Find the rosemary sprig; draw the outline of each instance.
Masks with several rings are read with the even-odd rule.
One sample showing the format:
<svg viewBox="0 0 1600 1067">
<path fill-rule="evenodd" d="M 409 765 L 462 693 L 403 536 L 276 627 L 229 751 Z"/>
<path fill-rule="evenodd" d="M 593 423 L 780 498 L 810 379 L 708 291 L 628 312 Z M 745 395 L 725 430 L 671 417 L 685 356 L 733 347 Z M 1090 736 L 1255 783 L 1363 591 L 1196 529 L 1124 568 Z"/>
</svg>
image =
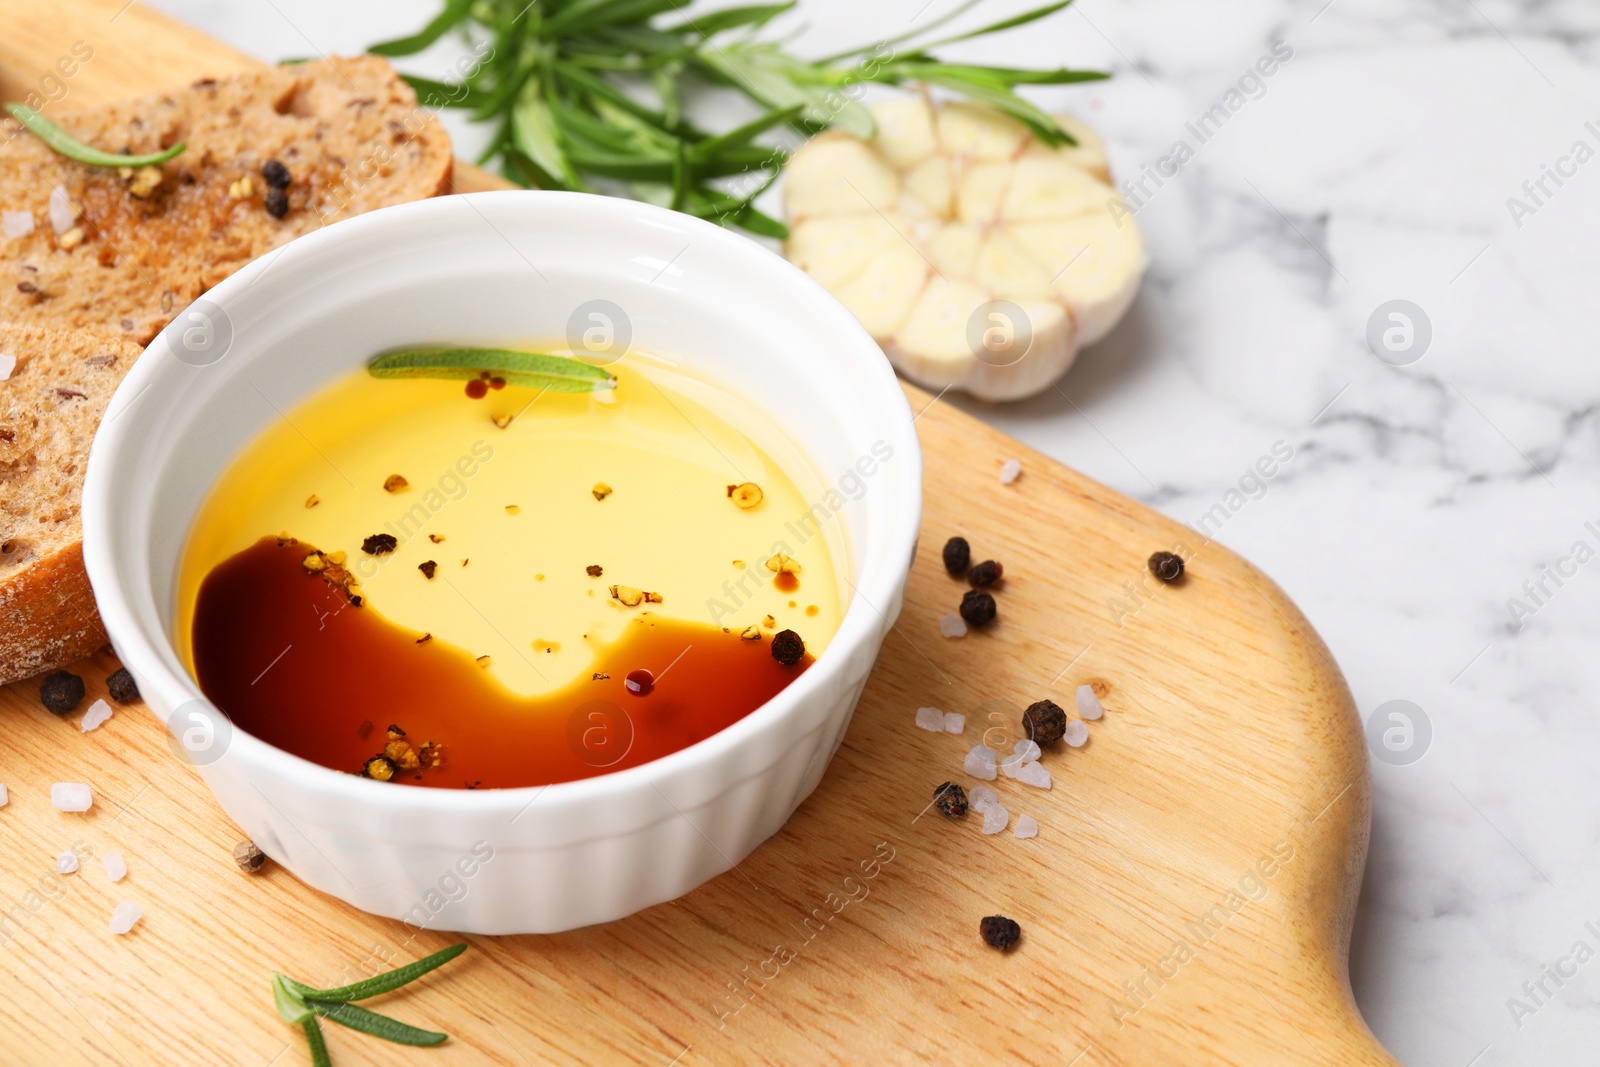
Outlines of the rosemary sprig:
<svg viewBox="0 0 1600 1067">
<path fill-rule="evenodd" d="M 36 110 L 20 103 L 11 103 L 4 106 L 8 112 L 58 154 L 92 166 L 114 168 L 158 165 L 174 158 L 185 150 L 186 142 L 180 142 L 159 153 L 140 155 L 128 155 L 105 152 L 78 141 Z"/>
<path fill-rule="evenodd" d="M 491 374 L 501 377 L 506 383 L 557 392 L 589 392 L 616 387 L 617 378 L 606 370 L 570 357 L 502 349 L 461 347 L 457 348 L 421 348 L 400 350 L 376 358 L 368 364 L 369 374 L 379 378 L 438 378 L 454 380 L 468 380 Z"/>
<path fill-rule="evenodd" d="M 398 989 L 460 955 L 467 947 L 466 943 L 459 943 L 401 967 L 354 984 L 329 989 L 317 989 L 276 972 L 272 973 L 271 984 L 276 1010 L 286 1024 L 299 1026 L 306 1034 L 313 1067 L 331 1067 L 319 1020 L 325 1018 L 347 1027 L 394 1043 L 415 1046 L 437 1045 L 449 1039 L 447 1034 L 417 1028 L 351 1003 Z"/>
<path fill-rule="evenodd" d="M 1067 84 L 1108 78 L 1104 72 L 1067 69 L 1033 70 L 944 62 L 932 50 L 1026 25 L 1065 9 L 1073 0 L 1059 0 L 966 32 L 930 40 L 931 33 L 983 1 L 969 0 L 919 30 L 816 60 L 797 58 L 764 32 L 770 21 L 794 9 L 796 0 L 703 11 L 695 0 L 446 0 L 440 13 L 415 35 L 372 45 L 371 52 L 393 57 L 415 54 L 453 31 L 494 45 L 458 84 L 407 76 L 425 106 L 465 108 L 474 120 L 494 124 L 495 134 L 480 162 L 497 161 L 506 177 L 529 187 L 620 193 L 768 236 L 786 237 L 784 224 L 755 209 L 754 201 L 776 178 L 787 152 L 757 139 L 782 129 L 809 136 L 834 126 L 867 138 L 876 131 L 869 111 L 855 99 L 860 85 L 936 86 L 994 107 L 1025 123 L 1041 141 L 1054 146 L 1075 143 L 1051 116 L 1015 92 L 1019 85 Z M 754 120 L 721 133 L 704 130 L 683 118 L 684 102 L 697 85 L 729 86 L 762 108 Z"/>
</svg>

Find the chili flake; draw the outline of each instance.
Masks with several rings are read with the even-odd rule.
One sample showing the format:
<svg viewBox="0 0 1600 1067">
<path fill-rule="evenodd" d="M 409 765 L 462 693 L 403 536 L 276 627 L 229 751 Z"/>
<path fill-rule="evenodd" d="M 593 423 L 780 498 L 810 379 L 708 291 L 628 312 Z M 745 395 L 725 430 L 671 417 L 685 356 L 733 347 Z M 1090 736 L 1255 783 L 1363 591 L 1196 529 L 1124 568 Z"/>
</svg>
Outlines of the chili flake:
<svg viewBox="0 0 1600 1067">
<path fill-rule="evenodd" d="M 968 813 L 968 800 L 965 790 L 958 784 L 946 782 L 936 788 L 934 795 L 934 804 L 942 814 L 951 819 L 960 819 Z"/>
</svg>

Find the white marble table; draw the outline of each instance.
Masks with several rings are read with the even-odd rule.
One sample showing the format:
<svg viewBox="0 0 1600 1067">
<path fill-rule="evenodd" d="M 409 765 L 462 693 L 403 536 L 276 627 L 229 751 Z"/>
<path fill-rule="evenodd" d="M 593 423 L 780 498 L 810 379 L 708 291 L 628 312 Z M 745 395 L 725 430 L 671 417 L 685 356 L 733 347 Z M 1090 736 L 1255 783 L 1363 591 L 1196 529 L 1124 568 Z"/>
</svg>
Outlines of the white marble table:
<svg viewBox="0 0 1600 1067">
<path fill-rule="evenodd" d="M 1352 984 L 1376 1033 L 1404 1063 L 1453 1067 L 1594 1062 L 1600 1021 L 1600 726 L 1597 604 L 1600 543 L 1600 360 L 1595 359 L 1600 187 L 1600 11 L 1591 3 L 1231 0 L 1226 3 L 1084 0 L 1044 24 L 970 48 L 968 56 L 998 62 L 1102 66 L 1117 73 L 1109 83 L 1039 93 L 1039 101 L 1084 113 L 1107 134 L 1119 176 L 1136 178 L 1186 139 L 1194 157 L 1138 199 L 1154 262 L 1130 318 L 1043 398 L 1009 407 L 972 406 L 984 420 L 1187 523 L 1211 514 L 1210 530 L 1280 581 L 1328 640 L 1366 715 L 1392 699 L 1413 701 L 1431 722 L 1432 742 L 1412 764 L 1375 763 L 1373 843 L 1353 947 Z M 158 6 L 261 58 L 348 51 L 421 25 L 438 6 L 428 0 L 377 2 L 155 0 Z M 949 9 L 952 0 L 801 0 L 809 26 L 795 46 L 811 53 L 891 36 Z M 1365 340 L 1369 319 L 1391 299 L 1415 303 L 1431 325 L 1431 343 L 1416 361 L 1398 368 L 1375 359 Z M 1218 102 L 1274 44 L 1292 53 L 1203 144 L 1184 126 Z M 1250 481 L 1251 468 L 1277 445 L 1294 453 L 1270 481 Z M 439 74 L 454 56 L 446 44 L 407 64 L 416 73 Z M 992 0 L 983 21 L 1027 5 Z M 449 116 L 465 155 L 476 139 Z"/>
</svg>

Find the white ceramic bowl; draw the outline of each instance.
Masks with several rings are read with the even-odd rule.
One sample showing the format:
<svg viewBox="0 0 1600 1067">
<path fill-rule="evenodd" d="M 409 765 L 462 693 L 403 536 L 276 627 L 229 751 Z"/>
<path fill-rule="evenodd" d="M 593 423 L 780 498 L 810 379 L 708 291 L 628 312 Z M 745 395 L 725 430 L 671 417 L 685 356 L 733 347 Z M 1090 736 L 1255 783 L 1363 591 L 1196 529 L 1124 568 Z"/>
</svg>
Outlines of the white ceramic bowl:
<svg viewBox="0 0 1600 1067">
<path fill-rule="evenodd" d="M 365 910 L 423 927 L 492 934 L 557 931 L 615 919 L 682 894 L 735 865 L 780 827 L 816 786 L 841 740 L 879 647 L 900 608 L 920 518 L 921 457 L 907 403 L 876 344 L 845 309 L 803 273 L 744 238 L 703 221 L 633 202 L 590 195 L 517 191 L 444 197 L 375 212 L 333 225 L 248 265 L 189 309 L 150 346 L 117 393 L 92 447 L 83 500 L 86 566 L 115 650 L 225 811 L 262 850 L 307 883 Z M 834 484 L 880 443 L 893 451 L 841 511 L 854 593 L 836 637 L 814 665 L 766 705 L 707 740 L 648 764 L 598 777 L 543 787 L 474 792 L 395 787 L 322 768 L 233 729 L 205 700 L 182 666 L 171 639 L 179 558 L 196 511 L 234 455 L 284 409 L 388 347 L 444 338 L 467 343 L 565 335 L 572 310 L 598 298 L 626 307 L 636 348 L 670 355 L 769 412 L 808 455 L 823 480 Z"/>
</svg>

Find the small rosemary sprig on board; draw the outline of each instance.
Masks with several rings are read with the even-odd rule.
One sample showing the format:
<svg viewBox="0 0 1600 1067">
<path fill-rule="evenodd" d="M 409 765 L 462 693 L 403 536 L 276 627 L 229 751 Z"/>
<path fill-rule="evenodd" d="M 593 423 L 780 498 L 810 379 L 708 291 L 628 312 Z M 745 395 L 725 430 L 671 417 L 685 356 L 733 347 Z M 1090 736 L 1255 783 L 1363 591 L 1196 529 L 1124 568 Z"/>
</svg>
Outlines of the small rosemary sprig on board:
<svg viewBox="0 0 1600 1067">
<path fill-rule="evenodd" d="M 401 967 L 348 986 L 319 990 L 277 972 L 272 973 L 271 986 L 277 1011 L 284 1022 L 301 1028 L 306 1036 L 314 1067 L 332 1067 L 319 1020 L 326 1018 L 352 1029 L 398 1044 L 417 1046 L 437 1045 L 449 1039 L 445 1033 L 423 1030 L 351 1003 L 397 989 L 460 955 L 469 946 L 459 943 Z"/>
<path fill-rule="evenodd" d="M 795 8 L 795 1 L 706 10 L 693 0 L 446 0 L 440 14 L 415 35 L 374 45 L 370 52 L 393 57 L 418 53 L 454 30 L 493 46 L 462 80 L 453 84 L 407 75 L 424 106 L 466 108 L 474 120 L 495 123 L 495 137 L 479 162 L 498 161 L 507 177 L 527 187 L 621 193 L 768 236 L 786 237 L 784 224 L 757 210 L 752 203 L 775 180 L 786 154 L 757 138 L 783 127 L 809 136 L 835 126 L 866 138 L 874 134 L 873 118 L 854 96 L 863 83 L 941 87 L 1013 115 L 1050 146 L 1074 143 L 1049 115 L 1017 94 L 1016 86 L 1073 83 L 1108 78 L 1104 72 L 1066 69 L 1033 70 L 943 62 L 931 53 L 939 47 L 1032 23 L 1065 9 L 1073 0 L 1059 0 L 963 33 L 930 40 L 929 34 L 982 2 L 970 0 L 916 31 L 815 60 L 799 58 L 761 32 L 773 19 Z M 696 82 L 727 86 L 761 107 L 760 115 L 734 129 L 713 133 L 684 119 L 684 101 Z"/>
</svg>

